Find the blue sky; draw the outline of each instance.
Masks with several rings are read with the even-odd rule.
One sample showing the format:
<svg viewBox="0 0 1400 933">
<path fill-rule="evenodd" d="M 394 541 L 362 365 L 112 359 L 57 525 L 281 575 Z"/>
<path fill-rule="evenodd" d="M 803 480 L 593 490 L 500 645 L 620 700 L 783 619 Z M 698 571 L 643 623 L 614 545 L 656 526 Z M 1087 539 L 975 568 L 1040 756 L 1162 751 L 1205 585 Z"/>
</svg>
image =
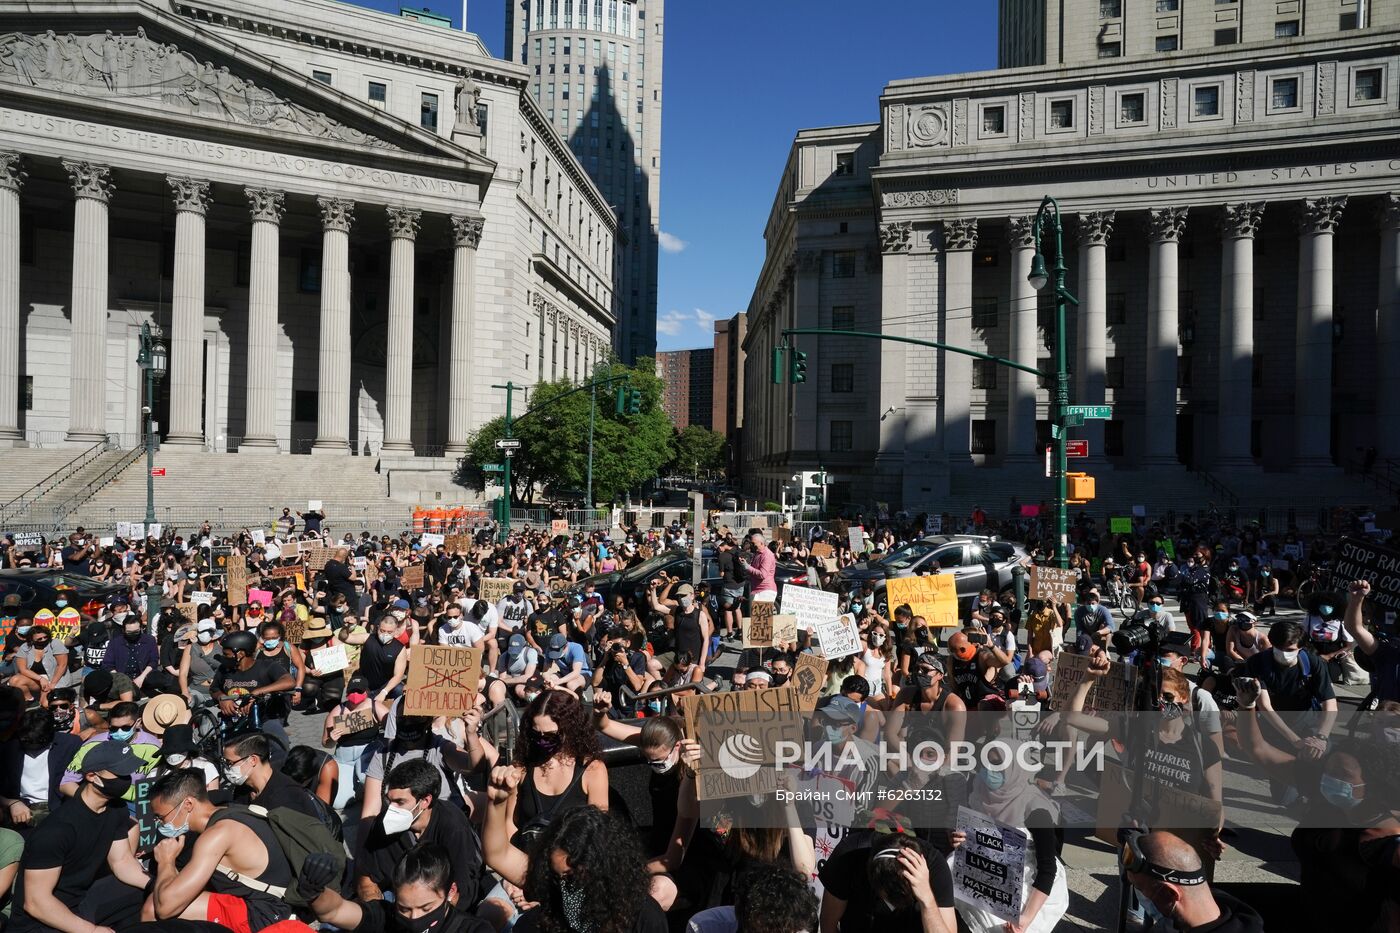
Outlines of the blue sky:
<svg viewBox="0 0 1400 933">
<path fill-rule="evenodd" d="M 664 350 L 712 345 L 712 322 L 746 309 L 764 254 L 762 232 L 786 155 L 797 129 L 877 121 L 879 92 L 890 79 L 995 68 L 997 4 L 989 0 L 892 0 L 863 4 L 841 0 L 670 0 L 667 7 L 664 89 L 661 214 L 663 238 L 658 309 L 658 347 Z M 495 55 L 502 54 L 505 0 L 468 0 L 468 25 Z M 413 0 L 405 5 L 429 8 L 460 22 L 460 0 Z M 399 0 L 356 0 L 362 5 L 397 13 Z"/>
</svg>

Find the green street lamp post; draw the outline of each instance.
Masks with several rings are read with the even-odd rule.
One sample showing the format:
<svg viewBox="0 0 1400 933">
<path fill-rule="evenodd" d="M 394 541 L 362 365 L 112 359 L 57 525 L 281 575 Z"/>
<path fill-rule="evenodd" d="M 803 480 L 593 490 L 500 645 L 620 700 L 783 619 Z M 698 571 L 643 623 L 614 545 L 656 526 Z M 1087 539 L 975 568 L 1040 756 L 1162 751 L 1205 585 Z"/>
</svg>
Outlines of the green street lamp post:
<svg viewBox="0 0 1400 933">
<path fill-rule="evenodd" d="M 145 377 L 145 402 L 143 406 L 147 477 L 145 532 L 149 536 L 151 527 L 156 523 L 154 496 L 154 457 L 155 441 L 153 419 L 153 411 L 156 399 L 155 390 L 157 380 L 164 378 L 168 365 L 168 358 L 165 346 L 153 335 L 149 322 L 142 322 L 137 362 Z M 147 591 L 147 623 L 152 626 L 162 598 L 161 587 L 153 584 Z"/>
</svg>

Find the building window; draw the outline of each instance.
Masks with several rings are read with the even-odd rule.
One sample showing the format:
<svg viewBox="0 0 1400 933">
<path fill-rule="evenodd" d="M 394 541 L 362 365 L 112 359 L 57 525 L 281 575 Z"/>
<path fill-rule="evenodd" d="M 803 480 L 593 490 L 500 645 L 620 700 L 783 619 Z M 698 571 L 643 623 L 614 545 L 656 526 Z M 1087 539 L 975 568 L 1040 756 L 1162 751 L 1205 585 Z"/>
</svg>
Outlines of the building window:
<svg viewBox="0 0 1400 933">
<path fill-rule="evenodd" d="M 835 155 L 835 169 L 834 174 L 837 176 L 850 176 L 854 175 L 855 159 L 855 152 L 842 152 Z"/>
<path fill-rule="evenodd" d="M 1068 129 L 1074 127 L 1074 102 L 1070 100 L 1057 100 L 1050 103 L 1049 125 L 1051 129 Z"/>
<path fill-rule="evenodd" d="M 1106 324 L 1111 325 L 1121 325 L 1126 324 L 1126 293 L 1107 293 L 1106 298 Z"/>
<path fill-rule="evenodd" d="M 856 251 L 840 251 L 833 254 L 833 265 L 832 278 L 847 278 L 854 277 L 858 259 L 860 254 Z"/>
<path fill-rule="evenodd" d="M 831 393 L 853 393 L 853 363 L 834 363 L 831 368 Z"/>
<path fill-rule="evenodd" d="M 1124 457 L 1124 422 L 1120 420 L 1109 420 L 1104 422 L 1104 455 L 1110 457 Z"/>
<path fill-rule="evenodd" d="M 1169 35 L 1157 36 L 1155 40 L 1155 50 L 1158 52 L 1170 52 L 1179 50 L 1179 36 L 1175 34 Z"/>
<path fill-rule="evenodd" d="M 1107 42 L 1099 41 L 1097 48 L 1097 57 L 1101 59 L 1117 58 L 1122 56 L 1122 47 L 1121 42 Z"/>
<path fill-rule="evenodd" d="M 420 125 L 435 132 L 438 128 L 438 95 L 425 92 L 421 94 L 420 107 Z"/>
<path fill-rule="evenodd" d="M 1122 0 L 1100 0 L 1099 7 L 1099 14 L 1101 19 L 1120 18 L 1122 15 Z"/>
<path fill-rule="evenodd" d="M 321 252 L 319 248 L 303 247 L 300 252 L 298 283 L 299 292 L 307 293 L 319 293 L 321 289 Z"/>
<path fill-rule="evenodd" d="M 982 135 L 1003 135 L 1005 131 L 1005 106 L 989 106 L 982 109 Z"/>
<path fill-rule="evenodd" d="M 1049 357 L 1042 357 L 1037 360 L 1037 368 L 1042 374 L 1038 379 L 1038 388 L 1045 390 L 1054 390 L 1054 378 L 1053 374 L 1055 367 L 1055 361 Z"/>
<path fill-rule="evenodd" d="M 370 81 L 368 84 L 368 97 L 369 101 L 382 104 L 387 102 L 387 87 L 384 82 Z"/>
<path fill-rule="evenodd" d="M 1177 376 L 1177 387 L 1180 389 L 1190 389 L 1192 381 L 1192 357 L 1183 355 L 1178 357 Z"/>
<path fill-rule="evenodd" d="M 1122 389 L 1124 385 L 1125 373 L 1125 357 L 1114 355 L 1105 358 L 1105 372 L 1104 379 L 1105 388 L 1114 389 Z"/>
<path fill-rule="evenodd" d="M 1252 357 L 1251 384 L 1254 388 L 1259 388 L 1263 386 L 1264 364 L 1263 354 L 1255 353 Z"/>
<path fill-rule="evenodd" d="M 996 420 L 972 420 L 971 454 L 980 455 L 996 455 Z"/>
<path fill-rule="evenodd" d="M 1382 99 L 1382 90 L 1383 70 L 1379 68 L 1367 68 L 1355 70 L 1354 79 L 1353 100 L 1360 102 L 1378 101 Z"/>
<path fill-rule="evenodd" d="M 23 380 L 23 386 L 21 396 L 21 409 L 25 411 L 33 411 L 33 376 L 26 375 Z"/>
<path fill-rule="evenodd" d="M 318 418 L 318 390 L 294 390 L 293 420 L 299 422 L 316 422 Z"/>
<path fill-rule="evenodd" d="M 1292 110 L 1298 108 L 1298 79 L 1294 77 L 1273 79 L 1270 83 L 1270 105 L 1272 110 Z"/>
<path fill-rule="evenodd" d="M 1340 13 L 1339 22 L 1339 31 L 1345 31 L 1354 30 L 1360 27 L 1359 15 L 1356 11 Z"/>
<path fill-rule="evenodd" d="M 834 452 L 850 452 L 853 448 L 853 422 L 846 420 L 833 420 L 830 424 L 830 450 Z"/>
<path fill-rule="evenodd" d="M 1233 27 L 1230 28 L 1216 29 L 1214 33 L 1214 46 L 1225 46 L 1235 44 L 1237 40 L 1237 30 Z"/>
<path fill-rule="evenodd" d="M 994 296 L 985 296 L 983 297 L 974 297 L 972 305 L 972 327 L 985 329 L 997 327 L 998 314 L 998 299 Z"/>
<path fill-rule="evenodd" d="M 998 364 L 988 360 L 973 359 L 973 382 L 971 386 L 975 389 L 990 390 L 996 388 Z"/>
<path fill-rule="evenodd" d="M 1198 118 L 1220 116 L 1220 87 L 1216 85 L 1203 87 L 1196 87 L 1193 92 L 1193 116 Z"/>
<path fill-rule="evenodd" d="M 1177 12 L 1179 9 L 1179 0 L 1156 0 L 1156 13 L 1164 13 Z"/>
<path fill-rule="evenodd" d="M 1279 38 L 1296 37 L 1300 35 L 1300 23 L 1297 19 L 1277 22 L 1275 26 L 1275 37 Z"/>
<path fill-rule="evenodd" d="M 329 85 L 333 85 L 333 77 L 330 71 L 318 70 L 313 70 L 312 73 L 313 80 L 317 81 L 324 84 Z"/>
<path fill-rule="evenodd" d="M 851 331 L 855 329 L 855 306 L 834 306 L 832 310 L 831 323 L 831 329 Z"/>
<path fill-rule="evenodd" d="M 1120 113 L 1119 120 L 1121 125 L 1131 125 L 1144 123 L 1145 117 L 1145 93 L 1138 92 L 1120 95 Z"/>
</svg>

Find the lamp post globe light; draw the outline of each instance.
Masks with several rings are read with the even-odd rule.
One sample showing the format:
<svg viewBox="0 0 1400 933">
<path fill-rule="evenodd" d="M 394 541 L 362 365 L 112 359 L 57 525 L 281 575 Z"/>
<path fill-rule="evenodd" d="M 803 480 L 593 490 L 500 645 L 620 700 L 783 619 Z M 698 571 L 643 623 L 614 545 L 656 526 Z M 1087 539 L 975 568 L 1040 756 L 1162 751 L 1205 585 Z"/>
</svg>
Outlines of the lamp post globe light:
<svg viewBox="0 0 1400 933">
<path fill-rule="evenodd" d="M 149 322 L 143 322 L 140 335 L 140 343 L 137 361 L 145 376 L 145 402 L 143 407 L 147 470 L 147 494 L 145 524 L 145 533 L 149 536 L 150 526 L 156 523 L 154 500 L 154 467 L 153 462 L 155 442 L 153 427 L 153 415 L 156 381 L 164 377 L 168 367 L 168 355 L 165 345 L 153 335 Z M 162 593 L 160 586 L 153 583 L 147 592 L 147 625 L 154 631 L 156 613 L 159 609 Z"/>
</svg>

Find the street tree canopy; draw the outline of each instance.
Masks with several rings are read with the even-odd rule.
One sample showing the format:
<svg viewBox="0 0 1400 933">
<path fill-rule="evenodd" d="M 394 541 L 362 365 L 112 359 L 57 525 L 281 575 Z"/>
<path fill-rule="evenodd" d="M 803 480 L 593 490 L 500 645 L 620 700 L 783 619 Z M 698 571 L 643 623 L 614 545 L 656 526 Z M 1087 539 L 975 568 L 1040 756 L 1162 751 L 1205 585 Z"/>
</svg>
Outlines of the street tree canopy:
<svg viewBox="0 0 1400 933">
<path fill-rule="evenodd" d="M 660 405 L 662 386 L 650 358 L 640 358 L 634 368 L 617 363 L 597 365 L 589 382 L 624 376 L 629 380 L 598 387 L 594 442 L 593 487 L 595 501 L 610 502 L 659 474 L 661 468 L 672 460 L 673 426 Z M 512 460 L 512 502 L 534 503 L 537 493 L 548 490 L 571 498 L 586 489 L 591 391 L 569 392 L 580 387 L 563 379 L 539 384 L 530 390 L 528 410 L 517 394 L 512 435 L 522 441 Z M 481 492 L 489 478 L 499 482 L 502 474 L 484 472 L 485 465 L 503 463 L 503 454 L 494 444 L 505 435 L 505 417 L 499 417 L 487 423 L 470 438 L 467 455 L 460 461 L 455 478 L 458 484 Z M 615 403 L 617 389 L 624 386 L 641 392 L 640 414 L 617 415 Z"/>
<path fill-rule="evenodd" d="M 705 474 L 723 470 L 726 465 L 725 447 L 726 439 L 724 435 L 699 425 L 689 425 L 683 430 L 678 432 L 672 439 L 674 455 L 667 472 L 682 474 Z"/>
</svg>

